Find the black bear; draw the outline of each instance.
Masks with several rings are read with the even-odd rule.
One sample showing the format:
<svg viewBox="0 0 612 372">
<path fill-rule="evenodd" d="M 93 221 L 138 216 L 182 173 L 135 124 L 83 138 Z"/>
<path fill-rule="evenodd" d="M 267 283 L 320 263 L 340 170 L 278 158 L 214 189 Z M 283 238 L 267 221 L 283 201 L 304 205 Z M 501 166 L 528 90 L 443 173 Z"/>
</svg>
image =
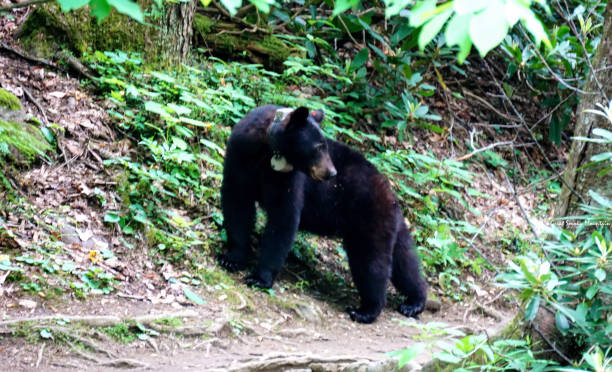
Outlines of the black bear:
<svg viewBox="0 0 612 372">
<path fill-rule="evenodd" d="M 398 311 L 409 317 L 418 315 L 423 310 L 426 299 L 427 285 L 420 272 L 418 257 L 413 247 L 414 243 L 402 215 L 398 201 L 385 177 L 360 153 L 341 143 L 325 138 L 319 127 L 323 117 L 323 111 L 310 111 L 302 106 L 294 110 L 272 105 L 267 105 L 252 110 L 234 127 L 227 145 L 221 191 L 224 220 L 228 241 L 228 252 L 219 256 L 220 265 L 231 271 L 244 269 L 251 257 L 250 236 L 254 228 L 255 202 L 259 203 L 267 215 L 267 223 L 261 240 L 260 257 L 256 267 L 246 280 L 248 284 L 269 289 L 285 261 L 298 229 L 326 236 L 338 236 L 342 238 L 354 282 L 361 297 L 361 306 L 357 309 L 349 309 L 350 319 L 363 323 L 371 323 L 377 318 L 385 304 L 388 279 L 406 299 Z"/>
</svg>

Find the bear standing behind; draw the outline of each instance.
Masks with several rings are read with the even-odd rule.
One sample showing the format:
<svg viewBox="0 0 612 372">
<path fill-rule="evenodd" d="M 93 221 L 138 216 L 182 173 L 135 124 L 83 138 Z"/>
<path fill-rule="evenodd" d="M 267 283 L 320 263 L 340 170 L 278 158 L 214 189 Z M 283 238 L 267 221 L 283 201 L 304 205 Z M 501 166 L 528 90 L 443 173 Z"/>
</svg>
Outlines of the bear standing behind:
<svg viewBox="0 0 612 372">
<path fill-rule="evenodd" d="M 409 317 L 418 315 L 423 310 L 426 298 L 427 285 L 420 272 L 418 259 L 411 236 L 402 216 L 399 204 L 386 179 L 363 155 L 341 143 L 325 138 L 319 126 L 323 118 L 323 111 L 310 111 L 303 107 L 293 110 L 271 105 L 253 109 L 233 129 L 227 147 L 221 192 L 224 223 L 228 238 L 228 252 L 219 258 L 220 264 L 230 271 L 245 269 L 251 258 L 250 237 L 254 227 L 256 201 L 267 214 L 267 222 L 261 241 L 260 255 L 257 266 L 247 278 L 247 284 L 269 289 L 283 266 L 298 229 L 326 236 L 338 236 L 342 238 L 354 282 L 361 297 L 360 308 L 349 309 L 350 319 L 363 323 L 371 323 L 377 318 L 385 304 L 387 287 L 389 280 L 405 298 L 398 311 Z"/>
</svg>

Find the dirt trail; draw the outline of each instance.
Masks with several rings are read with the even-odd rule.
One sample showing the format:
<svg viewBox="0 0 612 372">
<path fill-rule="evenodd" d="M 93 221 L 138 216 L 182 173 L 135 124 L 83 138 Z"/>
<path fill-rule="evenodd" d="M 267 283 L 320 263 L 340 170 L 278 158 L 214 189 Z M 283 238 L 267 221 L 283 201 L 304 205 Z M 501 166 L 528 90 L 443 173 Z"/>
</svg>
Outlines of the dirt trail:
<svg viewBox="0 0 612 372">
<path fill-rule="evenodd" d="M 8 337 L 0 340 L 0 365 L 12 366 L 11 370 L 33 370 L 37 364 L 40 370 L 117 370 L 124 369 L 166 371 L 192 370 L 247 371 L 265 370 L 278 371 L 316 370 L 313 366 L 321 365 L 321 371 L 356 370 L 367 365 L 370 371 L 393 371 L 397 363 L 384 354 L 411 346 L 414 342 L 424 339 L 431 341 L 449 336 L 436 337 L 417 327 L 432 322 L 445 322 L 441 330 L 456 329 L 468 333 L 493 333 L 509 320 L 510 312 L 500 313 L 502 319 L 485 316 L 468 306 L 444 304 L 438 313 L 424 312 L 418 321 L 406 319 L 388 307 L 374 324 L 364 325 L 352 322 L 345 313 L 326 302 L 315 300 L 307 294 L 287 293 L 279 294 L 272 304 L 269 295 L 252 291 L 250 306 L 238 310 L 235 306 L 213 297 L 204 305 L 178 308 L 166 305 L 156 305 L 136 300 L 123 299 L 113 296 L 94 298 L 84 302 L 72 302 L 68 305 L 55 307 L 53 312 L 41 307 L 30 313 L 8 310 L 7 314 L 13 319 L 57 314 L 104 316 L 108 315 L 131 318 L 161 314 L 166 318 L 183 314 L 181 325 L 174 328 L 175 333 L 164 333 L 157 337 L 120 344 L 73 323 L 75 332 L 96 340 L 97 350 L 82 350 L 57 342 L 28 342 L 23 339 Z M 417 369 L 428 360 L 430 353 L 423 353 L 404 370 Z M 300 304 L 290 309 L 278 307 L 277 303 Z M 399 323 L 397 319 L 416 324 L 412 326 Z"/>
</svg>

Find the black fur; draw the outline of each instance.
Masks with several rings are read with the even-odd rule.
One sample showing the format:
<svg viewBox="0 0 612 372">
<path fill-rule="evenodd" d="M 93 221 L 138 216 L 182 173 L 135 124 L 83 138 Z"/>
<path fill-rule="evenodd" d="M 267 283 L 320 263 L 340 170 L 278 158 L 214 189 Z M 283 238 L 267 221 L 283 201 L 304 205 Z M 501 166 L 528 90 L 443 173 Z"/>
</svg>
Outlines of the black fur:
<svg viewBox="0 0 612 372">
<path fill-rule="evenodd" d="M 324 138 L 318 126 L 324 115 L 318 111 L 310 113 L 304 108 L 296 109 L 279 130 L 268 131 L 278 106 L 267 105 L 253 110 L 234 127 L 227 147 L 222 188 L 222 206 L 230 250 L 218 259 L 222 266 L 231 271 L 244 269 L 252 254 L 249 239 L 254 226 L 255 204 L 256 200 L 267 214 L 267 224 L 261 240 L 261 252 L 257 267 L 247 278 L 247 284 L 269 289 L 285 261 L 298 229 L 326 236 L 340 236 L 343 240 L 353 278 L 361 298 L 361 307 L 349 310 L 350 319 L 363 323 L 371 323 L 377 318 L 385 304 L 387 284 L 390 279 L 399 292 L 407 298 L 398 311 L 407 316 L 416 316 L 423 310 L 426 298 L 427 284 L 420 273 L 418 260 L 412 239 L 403 219 L 398 202 L 384 176 L 358 152 L 341 143 Z M 274 151 L 280 152 L 296 169 L 288 173 L 276 172 L 270 167 L 270 160 Z M 274 137 L 272 142 L 278 145 L 271 146 L 270 136 Z M 312 179 L 313 174 L 324 181 Z"/>
</svg>

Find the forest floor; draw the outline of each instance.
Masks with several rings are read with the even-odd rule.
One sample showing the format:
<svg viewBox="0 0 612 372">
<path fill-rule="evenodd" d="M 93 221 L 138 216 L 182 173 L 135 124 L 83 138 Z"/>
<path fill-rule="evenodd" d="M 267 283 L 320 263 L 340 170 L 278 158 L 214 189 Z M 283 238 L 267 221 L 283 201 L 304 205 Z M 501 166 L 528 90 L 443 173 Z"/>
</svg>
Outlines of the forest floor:
<svg viewBox="0 0 612 372">
<path fill-rule="evenodd" d="M 28 266 L 21 280 L 7 280 L 11 271 L 0 271 L 0 369 L 10 366 L 11 371 L 46 370 L 138 370 L 321 371 L 345 370 L 394 371 L 397 361 L 386 354 L 423 341 L 436 350 L 436 342 L 463 334 L 493 334 L 511 319 L 517 304 L 508 303 L 503 290 L 493 284 L 494 272 L 486 271 L 479 277 L 463 276 L 471 291 L 454 300 L 433 284 L 430 293 L 434 300 L 418 320 L 404 318 L 388 305 L 374 325 L 352 323 L 344 309 L 358 301 L 345 266 L 333 249 L 337 242 L 318 239 L 323 276 L 333 277 L 328 287 L 303 286 L 303 282 L 313 281 L 302 264 L 292 262 L 281 276 L 273 294 L 249 289 L 243 283 L 242 274 L 225 274 L 210 256 L 199 269 L 211 278 L 199 287 L 194 305 L 193 292 L 185 285 L 195 280 L 193 274 L 167 263 L 159 266 L 143 242 L 126 240 L 116 228 L 103 222 L 105 210 L 114 210 L 121 201 L 112 172 L 103 163 L 104 159 L 130 155 L 133 147 L 113 126 L 107 114 L 107 103 L 95 96 L 74 77 L 27 60 L 5 49 L 0 51 L 0 86 L 20 98 L 26 114 L 59 126 L 58 156 L 13 174 L 16 188 L 24 199 L 20 208 L 0 211 L 4 233 L 0 236 L 1 254 Z M 507 225 L 526 232 L 526 225 L 501 174 L 483 172 L 472 186 L 492 196 L 474 207 L 483 213 L 474 223 L 481 226 L 489 242 L 473 242 L 490 260 L 503 267 L 505 258 L 495 245 L 500 227 Z M 72 269 L 87 271 L 93 261 L 118 281 L 110 292 L 104 277 L 92 272 L 89 278 L 96 290 L 85 293 L 70 284 Z M 414 142 L 445 157 L 449 152 L 446 142 L 425 132 Z M 12 48 L 19 48 L 10 37 L 20 19 L 0 21 L 0 40 Z M 419 369 L 432 355 L 424 351 L 406 369 Z M 539 202 L 525 192 L 519 196 L 526 209 L 533 210 Z M 45 278 L 45 282 L 27 282 L 29 276 Z"/>
</svg>

